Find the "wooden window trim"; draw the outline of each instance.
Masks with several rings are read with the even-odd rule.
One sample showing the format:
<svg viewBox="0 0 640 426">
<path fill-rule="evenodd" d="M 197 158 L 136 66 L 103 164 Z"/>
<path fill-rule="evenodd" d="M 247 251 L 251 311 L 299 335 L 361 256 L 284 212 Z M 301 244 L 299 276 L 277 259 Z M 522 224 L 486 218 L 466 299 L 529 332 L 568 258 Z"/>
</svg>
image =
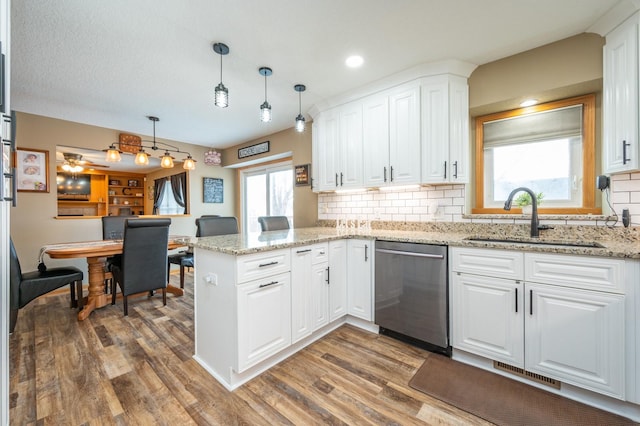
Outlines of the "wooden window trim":
<svg viewBox="0 0 640 426">
<path fill-rule="evenodd" d="M 475 206 L 472 210 L 472 214 L 522 214 L 521 208 L 514 207 L 509 211 L 499 208 L 484 208 L 484 146 L 483 123 L 491 121 L 520 116 L 536 112 L 545 111 L 565 107 L 579 105 L 583 105 L 583 198 L 581 207 L 561 208 L 544 208 L 544 205 L 538 208 L 539 214 L 561 214 L 570 215 L 601 214 L 601 208 L 596 208 L 595 201 L 595 94 L 590 94 L 551 102 L 529 107 L 500 112 L 478 117 L 475 121 L 475 154 L 476 158 L 475 177 L 475 191 L 476 199 Z"/>
</svg>

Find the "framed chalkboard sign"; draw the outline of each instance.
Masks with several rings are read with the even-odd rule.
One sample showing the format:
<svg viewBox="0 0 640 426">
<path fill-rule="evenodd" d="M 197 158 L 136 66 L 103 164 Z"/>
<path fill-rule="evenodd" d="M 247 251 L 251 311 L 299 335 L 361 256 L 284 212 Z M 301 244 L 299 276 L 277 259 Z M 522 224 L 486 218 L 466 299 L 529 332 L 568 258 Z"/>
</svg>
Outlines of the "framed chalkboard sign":
<svg viewBox="0 0 640 426">
<path fill-rule="evenodd" d="M 215 178 L 203 177 L 203 203 L 223 203 L 223 179 Z"/>
</svg>

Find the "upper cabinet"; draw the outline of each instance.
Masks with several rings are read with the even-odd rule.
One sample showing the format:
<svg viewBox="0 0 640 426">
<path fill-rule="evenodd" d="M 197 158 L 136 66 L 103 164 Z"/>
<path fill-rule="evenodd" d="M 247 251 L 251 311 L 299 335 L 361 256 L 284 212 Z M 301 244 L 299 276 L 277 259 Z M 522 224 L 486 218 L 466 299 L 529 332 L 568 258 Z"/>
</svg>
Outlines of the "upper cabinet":
<svg viewBox="0 0 640 426">
<path fill-rule="evenodd" d="M 392 90 L 364 98 L 363 106 L 363 139 L 365 148 L 363 162 L 365 187 L 376 187 L 394 185 L 416 184 L 420 182 L 420 86 L 415 83 L 401 86 Z"/>
<path fill-rule="evenodd" d="M 634 171 L 639 169 L 638 117 L 638 106 L 640 93 L 638 88 L 639 52 L 639 29 L 640 13 L 636 13 L 607 35 L 604 50 L 604 60 L 603 143 L 603 172 L 608 173 L 614 173 Z"/>
<path fill-rule="evenodd" d="M 362 105 L 358 103 L 350 103 L 326 112 L 314 120 L 313 133 L 313 155 L 314 167 L 317 171 L 315 175 L 314 190 L 321 191 L 362 187 Z"/>
<path fill-rule="evenodd" d="M 330 191 L 349 188 L 369 188 L 426 183 L 468 183 L 469 133 L 468 94 L 467 78 L 451 74 L 441 73 L 430 77 L 420 77 L 378 90 L 359 99 L 323 110 L 314 117 L 313 134 L 314 191 Z"/>
<path fill-rule="evenodd" d="M 422 136 L 422 183 L 467 183 L 469 179 L 468 163 L 469 153 L 469 126 L 468 85 L 465 78 L 451 75 L 442 75 L 424 79 L 421 89 L 422 110 L 421 114 Z"/>
</svg>

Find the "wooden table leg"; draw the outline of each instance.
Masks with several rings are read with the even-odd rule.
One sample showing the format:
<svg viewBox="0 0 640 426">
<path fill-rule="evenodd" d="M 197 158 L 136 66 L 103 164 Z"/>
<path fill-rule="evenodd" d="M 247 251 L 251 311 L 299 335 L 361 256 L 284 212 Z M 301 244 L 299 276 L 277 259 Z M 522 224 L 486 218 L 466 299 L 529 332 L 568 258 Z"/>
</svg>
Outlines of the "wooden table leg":
<svg viewBox="0 0 640 426">
<path fill-rule="evenodd" d="M 89 294 L 87 298 L 87 301 L 83 308 L 78 314 L 78 320 L 83 320 L 87 318 L 94 309 L 100 308 L 108 304 L 108 298 L 104 291 L 104 279 L 105 257 L 89 257 L 87 258 L 89 277 Z"/>
</svg>

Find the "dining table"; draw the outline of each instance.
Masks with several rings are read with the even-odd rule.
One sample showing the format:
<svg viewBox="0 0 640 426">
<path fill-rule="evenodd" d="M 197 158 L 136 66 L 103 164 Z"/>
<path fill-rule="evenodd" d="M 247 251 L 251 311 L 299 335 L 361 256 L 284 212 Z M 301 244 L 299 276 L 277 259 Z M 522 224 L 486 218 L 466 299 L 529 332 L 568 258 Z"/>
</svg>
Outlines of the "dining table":
<svg viewBox="0 0 640 426">
<path fill-rule="evenodd" d="M 110 303 L 111 296 L 105 293 L 105 267 L 107 257 L 123 253 L 123 239 L 103 240 L 74 242 L 46 245 L 41 248 L 41 255 L 45 254 L 54 259 L 86 258 L 88 269 L 88 276 L 89 292 L 83 307 L 78 314 L 78 320 L 84 320 L 95 310 L 103 307 Z M 190 237 L 180 236 L 169 236 L 168 250 L 176 249 L 187 245 Z M 166 291 L 177 296 L 181 296 L 185 293 L 181 288 L 168 284 Z"/>
</svg>

